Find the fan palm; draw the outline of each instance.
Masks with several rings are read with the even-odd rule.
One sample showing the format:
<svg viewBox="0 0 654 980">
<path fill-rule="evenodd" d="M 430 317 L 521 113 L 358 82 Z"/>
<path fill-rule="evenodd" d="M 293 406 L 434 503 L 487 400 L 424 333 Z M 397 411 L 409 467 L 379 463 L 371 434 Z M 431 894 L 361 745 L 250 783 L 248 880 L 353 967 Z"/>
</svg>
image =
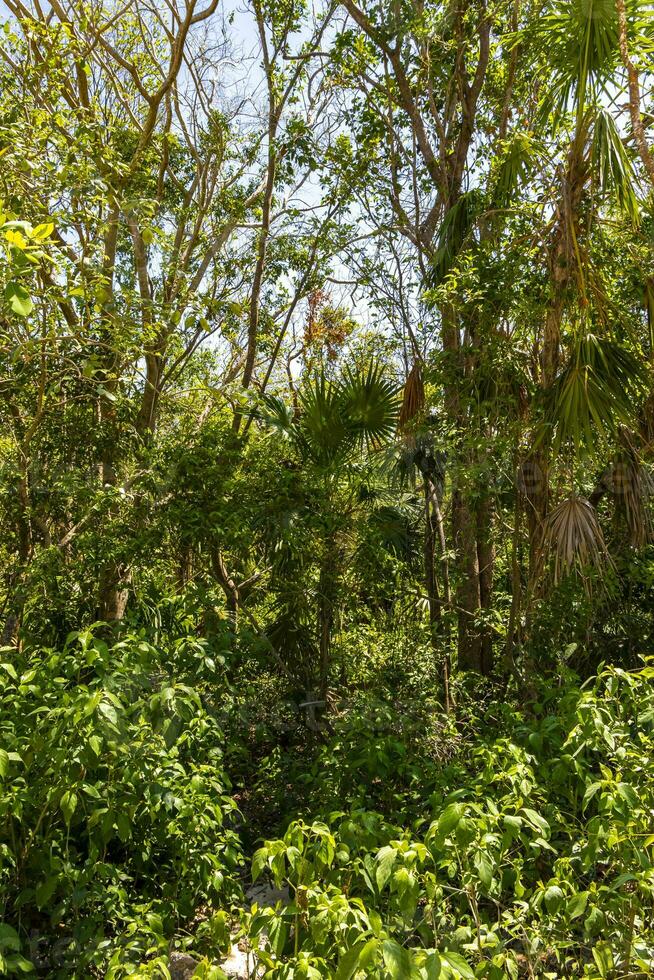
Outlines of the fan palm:
<svg viewBox="0 0 654 980">
<path fill-rule="evenodd" d="M 305 562 L 292 561 L 286 568 L 283 562 L 284 550 L 273 546 L 271 558 L 278 571 L 282 597 L 272 629 L 275 645 L 289 657 L 307 687 L 307 700 L 325 700 L 331 664 L 332 633 L 346 560 L 351 557 L 356 538 L 354 531 L 357 514 L 372 511 L 383 498 L 369 491 L 370 462 L 396 431 L 399 407 L 398 387 L 379 365 L 372 363 L 364 367 L 347 367 L 335 379 L 322 373 L 306 379 L 298 394 L 296 411 L 292 411 L 281 398 L 266 396 L 258 418 L 287 441 L 301 464 L 298 471 L 305 486 L 304 499 L 298 511 L 304 545 L 308 549 Z M 317 628 L 311 632 L 311 619 Z"/>
<path fill-rule="evenodd" d="M 583 575 L 591 567 L 601 571 L 606 564 L 611 564 L 611 559 L 608 553 L 595 509 L 586 498 L 573 494 L 558 505 L 550 514 L 547 521 L 545 539 L 554 555 L 554 573 L 556 582 L 575 569 Z"/>
<path fill-rule="evenodd" d="M 548 527 L 549 473 L 551 451 L 566 441 L 577 450 L 591 448 L 598 433 L 605 437 L 634 414 L 630 401 L 639 372 L 636 359 L 616 339 L 596 336 L 590 332 L 590 324 L 605 324 L 609 321 L 600 273 L 593 267 L 586 246 L 592 231 L 607 207 L 620 210 L 632 223 L 638 222 L 637 184 L 630 154 L 626 151 L 616 121 L 606 107 L 611 105 L 620 69 L 619 28 L 615 6 L 605 0 L 562 0 L 547 14 L 528 26 L 520 36 L 521 43 L 531 44 L 539 57 L 544 81 L 539 124 L 549 127 L 554 136 L 567 132 L 570 136 L 561 166 L 548 243 L 548 262 L 551 293 L 542 330 L 540 376 L 546 410 L 546 425 L 541 430 L 532 456 L 543 478 L 529 505 L 532 558 L 540 553 L 544 533 L 552 533 Z M 571 335 L 566 362 L 562 365 L 562 334 L 566 309 L 570 314 Z M 540 576 L 540 563 L 532 560 L 532 577 Z M 574 306 L 569 303 L 575 292 L 578 302 Z M 632 6 L 632 19 L 640 9 Z"/>
<path fill-rule="evenodd" d="M 548 393 L 548 404 L 547 418 L 554 431 L 554 448 L 558 449 L 569 442 L 577 449 L 590 449 L 595 445 L 597 433 L 606 438 L 617 433 L 621 424 L 628 425 L 635 422 L 635 397 L 643 390 L 645 378 L 642 362 L 628 349 L 614 339 L 604 338 L 589 333 L 574 339 L 567 362 Z"/>
<path fill-rule="evenodd" d="M 311 464 L 326 472 L 337 469 L 352 461 L 362 449 L 374 450 L 379 448 L 394 434 L 399 407 L 398 387 L 379 364 L 371 363 L 365 368 L 346 367 L 341 376 L 332 380 L 323 373 L 315 375 L 306 382 L 298 394 L 298 412 L 292 413 L 282 398 L 266 396 L 260 418 L 267 424 L 289 439 L 304 462 Z"/>
</svg>

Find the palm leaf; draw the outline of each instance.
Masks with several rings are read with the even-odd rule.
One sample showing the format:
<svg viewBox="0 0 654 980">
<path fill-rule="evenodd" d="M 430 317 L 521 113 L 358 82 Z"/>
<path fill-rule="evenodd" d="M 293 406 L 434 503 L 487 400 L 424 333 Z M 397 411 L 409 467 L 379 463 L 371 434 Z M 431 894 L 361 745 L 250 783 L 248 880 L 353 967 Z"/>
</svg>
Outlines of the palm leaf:
<svg viewBox="0 0 654 980">
<path fill-rule="evenodd" d="M 608 553 L 595 509 L 585 497 L 574 494 L 563 501 L 549 514 L 546 522 L 544 540 L 554 557 L 554 576 L 557 583 L 566 575 L 575 570 L 583 575 L 591 567 L 601 572 L 608 565 L 612 567 L 613 563 Z"/>
<path fill-rule="evenodd" d="M 276 432 L 277 434 L 287 438 L 292 434 L 293 424 L 293 415 L 291 407 L 282 399 L 276 396 L 270 395 L 263 395 L 261 398 L 261 404 L 257 411 L 256 416 L 266 427 Z"/>
<path fill-rule="evenodd" d="M 347 419 L 343 412 L 338 384 L 321 374 L 309 380 L 300 391 L 298 398 L 300 412 L 297 424 L 295 437 L 298 448 L 303 456 L 322 466 L 328 466 L 337 460 L 352 442 Z"/>
<path fill-rule="evenodd" d="M 529 133 L 522 131 L 517 131 L 504 144 L 493 171 L 493 197 L 495 206 L 501 208 L 509 207 L 514 199 L 515 193 L 528 176 L 531 170 L 540 160 L 544 153 L 544 147 Z"/>
<path fill-rule="evenodd" d="M 547 420 L 554 429 L 554 447 L 559 449 L 566 443 L 572 443 L 577 450 L 583 448 L 590 449 L 595 445 L 598 435 L 605 439 L 617 432 L 620 424 L 633 425 L 636 413 L 635 400 L 643 389 L 645 381 L 643 365 L 635 355 L 617 341 L 588 333 L 576 341 L 567 364 L 548 395 Z"/>
<path fill-rule="evenodd" d="M 342 420 L 355 444 L 365 445 L 369 448 L 377 448 L 394 434 L 397 424 L 399 408 L 398 385 L 387 376 L 383 366 L 371 362 L 366 369 L 356 369 L 346 368 L 342 378 L 338 383 L 337 398 Z"/>
<path fill-rule="evenodd" d="M 434 285 L 439 285 L 445 278 L 450 271 L 458 254 L 471 235 L 476 221 L 479 216 L 481 208 L 481 199 L 479 191 L 475 189 L 462 194 L 457 201 L 447 212 L 440 226 L 437 241 L 437 250 L 432 262 L 432 276 Z"/>
<path fill-rule="evenodd" d="M 602 108 L 596 112 L 591 148 L 591 156 L 594 171 L 598 176 L 599 186 L 604 194 L 614 197 L 620 209 L 637 225 L 639 220 L 639 209 L 635 189 L 636 180 L 632 162 L 625 148 L 613 118 L 607 110 Z"/>
<path fill-rule="evenodd" d="M 521 35 L 523 40 L 532 40 L 544 56 L 544 65 L 547 72 L 547 94 L 543 102 L 543 110 L 554 115 L 555 122 L 560 121 L 573 106 L 583 109 L 589 89 L 596 95 L 605 86 L 618 62 L 618 20 L 615 5 L 604 0 L 563 0 L 548 14 L 535 20 Z"/>
</svg>

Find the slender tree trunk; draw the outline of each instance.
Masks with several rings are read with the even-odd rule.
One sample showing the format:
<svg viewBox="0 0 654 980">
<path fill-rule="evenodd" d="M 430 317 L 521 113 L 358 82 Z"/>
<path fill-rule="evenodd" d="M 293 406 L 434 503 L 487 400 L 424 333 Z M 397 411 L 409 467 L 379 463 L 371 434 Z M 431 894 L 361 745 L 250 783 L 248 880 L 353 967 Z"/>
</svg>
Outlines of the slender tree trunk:
<svg viewBox="0 0 654 980">
<path fill-rule="evenodd" d="M 227 609 L 235 626 L 237 625 L 240 600 L 238 585 L 226 567 L 221 549 L 217 547 L 211 548 L 211 559 L 213 571 L 216 578 L 225 593 Z"/>
<path fill-rule="evenodd" d="M 431 499 L 433 514 L 433 520 L 435 520 L 439 543 L 440 551 L 440 563 L 443 581 L 443 601 L 447 609 L 451 608 L 451 591 L 449 569 L 449 563 L 447 553 L 447 546 L 444 522 L 442 513 L 441 502 L 435 486 L 431 483 Z"/>
<path fill-rule="evenodd" d="M 616 0 L 616 7 L 618 15 L 619 45 L 621 58 L 627 73 L 629 94 L 629 106 L 631 123 L 638 152 L 650 182 L 654 188 L 654 160 L 648 144 L 643 125 L 640 108 L 640 88 L 638 72 L 629 54 L 626 7 L 625 0 Z"/>
<path fill-rule="evenodd" d="M 486 675 L 491 674 L 494 659 L 493 646 L 493 632 L 490 617 L 492 602 L 493 575 L 495 556 L 495 550 L 493 536 L 493 508 L 490 494 L 484 494 L 478 504 L 477 509 L 477 547 L 479 571 L 480 593 L 480 605 L 484 618 L 481 629 L 481 672 Z"/>
<path fill-rule="evenodd" d="M 444 591 L 447 597 L 446 602 L 450 603 L 443 524 L 436 489 L 429 478 L 424 477 L 425 519 L 424 554 L 425 578 L 429 612 L 430 640 L 434 657 L 437 661 L 440 650 L 439 637 L 443 648 L 443 690 L 445 711 L 449 713 L 452 706 L 450 686 L 451 665 L 449 651 L 444 640 L 442 628 L 442 601 L 439 594 L 435 560 L 436 556 L 436 539 L 437 527 L 441 542 L 444 562 Z"/>
<path fill-rule="evenodd" d="M 432 516 L 432 496 L 434 489 L 429 478 L 425 476 L 423 489 L 424 494 L 425 527 L 423 552 L 424 560 L 424 569 L 425 583 L 428 605 L 431 644 L 435 652 L 437 648 L 437 635 L 436 628 L 441 618 L 441 602 L 438 590 L 438 585 L 435 566 L 435 531 Z"/>
<path fill-rule="evenodd" d="M 325 702 L 327 695 L 331 660 L 332 632 L 334 616 L 334 605 L 336 586 L 336 580 L 334 572 L 334 563 L 336 559 L 332 549 L 328 547 L 325 553 L 319 579 L 318 618 L 319 642 L 319 673 L 318 682 L 319 698 Z"/>
<path fill-rule="evenodd" d="M 463 469 L 470 469 L 473 461 L 464 446 L 458 449 L 458 464 L 453 471 L 452 508 L 452 529 L 457 568 L 456 602 L 458 619 L 457 640 L 458 668 L 481 671 L 483 667 L 482 646 L 478 620 L 481 609 L 481 590 L 479 574 L 479 558 L 477 544 L 477 524 L 470 492 Z M 450 307 L 441 310 L 443 347 L 450 358 L 450 374 L 445 385 L 445 402 L 448 418 L 460 442 L 468 424 L 460 394 L 460 384 L 465 372 L 459 339 L 459 330 L 454 311 Z"/>
<path fill-rule="evenodd" d="M 475 517 L 464 494 L 458 486 L 454 491 L 452 501 L 454 542 L 458 557 L 458 582 L 456 596 L 458 619 L 458 668 L 481 672 L 483 668 L 482 639 L 478 620 L 481 609 L 481 595 Z"/>
</svg>

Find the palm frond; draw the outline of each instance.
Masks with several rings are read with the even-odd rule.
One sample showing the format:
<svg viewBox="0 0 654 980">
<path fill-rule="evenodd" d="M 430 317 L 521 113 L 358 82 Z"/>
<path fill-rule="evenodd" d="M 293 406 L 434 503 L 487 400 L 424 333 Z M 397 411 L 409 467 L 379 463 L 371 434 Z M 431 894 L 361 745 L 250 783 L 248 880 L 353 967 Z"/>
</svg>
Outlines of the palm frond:
<svg viewBox="0 0 654 980">
<path fill-rule="evenodd" d="M 293 415 L 291 407 L 282 399 L 277 396 L 269 395 L 263 395 L 255 416 L 269 429 L 286 438 L 291 436 L 293 428 Z"/>
<path fill-rule="evenodd" d="M 633 425 L 636 413 L 635 399 L 644 388 L 644 372 L 642 362 L 628 349 L 613 339 L 599 337 L 589 333 L 580 337 L 574 345 L 567 363 L 550 392 L 547 413 L 548 422 L 555 429 L 554 445 L 558 450 L 566 443 L 572 443 L 576 449 L 593 447 L 598 437 L 606 438 L 617 433 L 620 424 Z"/>
<path fill-rule="evenodd" d="M 462 194 L 454 205 L 447 212 L 440 226 L 437 241 L 437 250 L 432 262 L 432 277 L 435 285 L 440 284 L 450 271 L 460 250 L 471 235 L 476 221 L 479 216 L 481 208 L 481 200 L 479 191 L 475 189 Z"/>
<path fill-rule="evenodd" d="M 612 116 L 606 109 L 601 108 L 596 113 L 591 146 L 591 157 L 594 171 L 598 176 L 599 185 L 603 193 L 609 197 L 614 197 L 620 209 L 637 225 L 639 220 L 639 208 L 635 190 L 636 180 L 634 169 Z"/>
<path fill-rule="evenodd" d="M 504 144 L 498 160 L 495 165 L 492 176 L 493 186 L 493 197 L 495 206 L 501 208 L 508 207 L 514 198 L 515 193 L 527 177 L 532 167 L 538 163 L 544 152 L 542 145 L 529 132 L 517 131 Z"/>
<path fill-rule="evenodd" d="M 557 583 L 566 575 L 575 570 L 583 576 L 590 568 L 600 572 L 607 566 L 614 565 L 608 553 L 596 511 L 587 498 L 574 494 L 561 502 L 549 515 L 545 528 L 544 540 L 554 557 L 554 578 Z"/>
<path fill-rule="evenodd" d="M 326 378 L 324 374 L 319 374 L 308 381 L 299 392 L 298 401 L 300 412 L 296 427 L 296 441 L 302 454 L 318 465 L 330 465 L 341 455 L 351 440 L 348 422 L 343 410 L 339 384 Z"/>
<path fill-rule="evenodd" d="M 560 121 L 574 105 L 584 108 L 589 90 L 596 96 L 606 84 L 618 60 L 618 19 L 615 5 L 605 0 L 561 0 L 551 12 L 539 18 L 524 31 L 524 38 L 533 40 L 543 53 L 547 72 L 547 95 L 543 102 L 544 111 L 553 113 L 555 121 Z"/>
<path fill-rule="evenodd" d="M 422 413 L 425 403 L 425 396 L 421 362 L 416 359 L 408 375 L 403 390 L 402 403 L 399 414 L 398 425 L 400 431 L 405 430 L 408 425 Z"/>
<path fill-rule="evenodd" d="M 386 373 L 382 365 L 372 362 L 364 369 L 356 369 L 346 368 L 337 386 L 337 401 L 343 422 L 355 443 L 375 449 L 394 434 L 397 424 L 399 407 L 398 386 Z"/>
</svg>

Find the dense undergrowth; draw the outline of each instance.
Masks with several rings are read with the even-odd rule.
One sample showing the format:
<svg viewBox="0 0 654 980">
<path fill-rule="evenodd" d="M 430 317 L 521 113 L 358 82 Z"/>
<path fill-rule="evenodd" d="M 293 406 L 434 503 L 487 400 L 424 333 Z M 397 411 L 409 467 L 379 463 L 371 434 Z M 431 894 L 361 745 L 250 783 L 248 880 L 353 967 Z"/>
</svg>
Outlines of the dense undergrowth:
<svg viewBox="0 0 654 980">
<path fill-rule="evenodd" d="M 430 662 L 417 656 L 409 675 L 397 675 L 395 685 L 355 688 L 332 708 L 331 732 L 308 732 L 291 695 L 274 676 L 235 686 L 232 673 L 247 674 L 247 660 L 229 648 L 234 639 L 225 626 L 211 643 L 178 625 L 176 637 L 162 629 L 127 632 L 110 646 L 98 628 L 71 635 L 62 650 L 3 651 L 0 732 L 2 898 L 1 963 L 3 973 L 54 976 L 167 976 L 170 950 L 185 949 L 199 958 L 198 975 L 221 977 L 220 965 L 232 941 L 246 935 L 270 978 L 453 977 L 640 977 L 654 971 L 654 809 L 652 668 L 605 669 L 582 685 L 569 669 L 535 687 L 530 698 L 480 682 L 459 689 L 456 717 L 443 716 L 433 695 Z M 289 888 L 289 902 L 259 908 L 243 898 L 252 875 Z"/>
</svg>

